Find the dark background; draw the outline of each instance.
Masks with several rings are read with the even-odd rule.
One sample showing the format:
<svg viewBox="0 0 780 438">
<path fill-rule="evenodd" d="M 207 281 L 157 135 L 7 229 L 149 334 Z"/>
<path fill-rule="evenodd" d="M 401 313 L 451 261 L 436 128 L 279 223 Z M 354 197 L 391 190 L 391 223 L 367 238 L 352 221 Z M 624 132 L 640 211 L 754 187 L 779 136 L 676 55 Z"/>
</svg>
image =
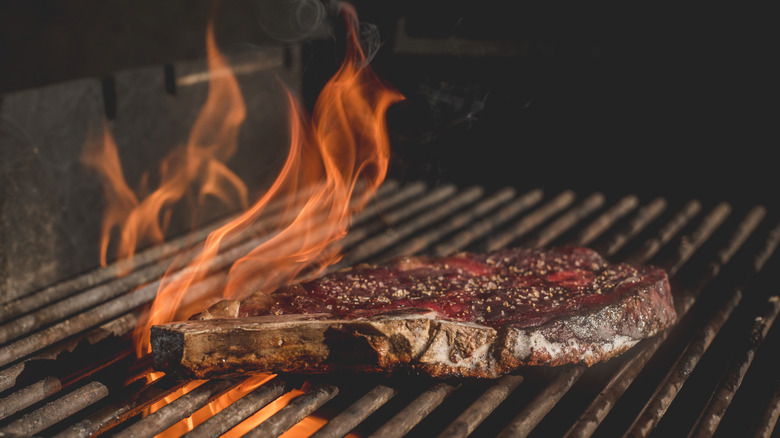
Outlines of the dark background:
<svg viewBox="0 0 780 438">
<path fill-rule="evenodd" d="M 777 36 L 769 12 L 741 5 L 696 7 L 676 5 L 672 8 L 631 6 L 556 8 L 513 2 L 420 1 L 354 1 L 363 22 L 377 27 L 380 45 L 371 65 L 408 98 L 389 113 L 394 155 L 391 173 L 398 178 L 526 188 L 601 190 L 608 193 L 713 198 L 742 202 L 774 203 L 778 179 L 773 151 L 777 146 Z M 106 76 L 123 69 L 203 56 L 202 40 L 211 1 L 81 0 L 62 2 L 35 0 L 3 3 L 0 13 L 0 94 L 88 76 Z M 229 51 L 264 44 L 292 44 L 269 37 L 259 24 L 269 1 L 224 1 L 217 21 L 219 44 Z M 303 45 L 304 95 L 309 105 L 340 61 L 340 30 L 335 25 L 328 36 L 295 42 Z M 407 45 L 398 46 L 399 18 Z M 411 44 L 433 42 L 427 49 L 409 50 Z"/>
</svg>

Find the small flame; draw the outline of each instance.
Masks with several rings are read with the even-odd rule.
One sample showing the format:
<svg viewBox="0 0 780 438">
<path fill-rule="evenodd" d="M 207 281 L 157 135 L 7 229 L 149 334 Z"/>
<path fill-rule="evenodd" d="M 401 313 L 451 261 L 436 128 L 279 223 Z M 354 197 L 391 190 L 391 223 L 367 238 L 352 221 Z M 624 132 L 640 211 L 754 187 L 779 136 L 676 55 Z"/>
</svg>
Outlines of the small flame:
<svg viewBox="0 0 780 438">
<path fill-rule="evenodd" d="M 93 169 L 97 172 L 103 183 L 104 196 L 106 204 L 101 230 L 100 259 L 101 266 L 107 266 L 107 254 L 111 230 L 116 227 L 123 227 L 128 216 L 138 205 L 138 200 L 135 194 L 126 183 L 122 169 L 116 144 L 109 130 L 105 120 L 103 124 L 102 138 L 97 138 L 93 132 L 88 132 L 88 139 L 82 154 L 81 160 L 84 165 Z"/>
<path fill-rule="evenodd" d="M 238 131 L 246 115 L 245 105 L 235 77 L 231 74 L 226 60 L 217 49 L 214 37 L 213 23 L 210 22 L 207 31 L 207 50 L 209 71 L 218 73 L 211 77 L 207 99 L 190 134 L 187 144 L 173 149 L 163 160 L 160 166 L 160 186 L 138 201 L 147 190 L 148 174 L 144 174 L 137 196 L 128 186 L 123 175 L 115 142 L 105 122 L 102 139 L 89 138 L 82 155 L 82 163 L 98 172 L 102 180 L 107 201 L 101 233 L 100 262 L 104 266 L 113 228 L 119 228 L 119 241 L 117 245 L 117 260 L 123 261 L 121 272 L 126 273 L 132 269 L 132 258 L 137 248 L 144 243 L 161 243 L 164 239 L 173 205 L 196 189 L 199 208 L 204 207 L 208 197 L 213 197 L 232 209 L 248 206 L 247 186 L 225 164 L 236 152 Z M 196 206 L 194 218 L 200 210 Z"/>
</svg>

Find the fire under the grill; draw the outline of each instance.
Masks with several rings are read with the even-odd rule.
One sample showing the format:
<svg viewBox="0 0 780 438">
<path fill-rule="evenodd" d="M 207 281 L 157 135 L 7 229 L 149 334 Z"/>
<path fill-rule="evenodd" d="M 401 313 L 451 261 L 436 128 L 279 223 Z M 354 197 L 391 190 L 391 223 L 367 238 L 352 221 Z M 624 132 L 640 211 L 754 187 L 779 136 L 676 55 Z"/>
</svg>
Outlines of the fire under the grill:
<svg viewBox="0 0 780 438">
<path fill-rule="evenodd" d="M 233 377 L 206 381 L 149 414 L 150 408 L 189 383 L 168 374 L 150 382 L 151 358 L 136 359 L 130 336 L 144 309 L 153 301 L 166 266 L 192 239 L 201 240 L 218 224 L 136 254 L 137 270 L 119 278 L 116 264 L 101 268 L 4 303 L 0 309 L 0 436 L 155 436 L 201 410 L 188 436 L 220 436 L 281 397 L 287 404 L 249 431 L 244 436 L 276 436 L 286 433 L 321 437 L 360 436 L 682 436 L 772 436 L 780 411 L 780 365 L 777 361 L 780 333 L 772 326 L 780 309 L 777 290 L 771 278 L 778 266 L 779 219 L 763 206 L 741 208 L 727 202 L 713 203 L 692 199 L 682 202 L 664 198 L 646 199 L 630 194 L 613 199 L 600 193 L 521 191 L 508 187 L 495 191 L 472 187 L 391 181 L 382 184 L 373 201 L 355 217 L 349 233 L 339 243 L 345 257 L 330 269 L 413 254 L 447 255 L 462 250 L 484 251 L 510 246 L 545 247 L 573 244 L 593 247 L 611 260 L 658 264 L 670 273 L 679 319 L 675 327 L 643 342 L 620 357 L 589 367 L 526 368 L 496 380 L 435 380 L 417 376 L 335 375 L 313 376 L 277 375 L 215 413 L 202 414 L 209 403 L 247 380 Z M 265 238 L 259 225 L 245 241 L 237 244 L 217 259 L 214 270 L 222 270 Z M 210 290 L 209 276 L 197 287 Z"/>
</svg>

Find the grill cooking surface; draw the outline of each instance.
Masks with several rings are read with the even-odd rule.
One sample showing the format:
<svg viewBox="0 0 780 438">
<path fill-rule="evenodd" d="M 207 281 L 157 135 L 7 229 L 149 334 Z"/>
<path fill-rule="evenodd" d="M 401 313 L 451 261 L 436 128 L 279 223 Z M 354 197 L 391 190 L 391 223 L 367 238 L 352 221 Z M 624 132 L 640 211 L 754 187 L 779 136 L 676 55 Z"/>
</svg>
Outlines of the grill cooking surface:
<svg viewBox="0 0 780 438">
<path fill-rule="evenodd" d="M 245 436 L 274 436 L 303 429 L 310 413 L 325 420 L 316 437 L 341 437 L 351 432 L 361 436 L 668 436 L 771 436 L 780 411 L 780 364 L 775 356 L 780 338 L 773 326 L 780 304 L 768 274 L 777 268 L 776 248 L 780 239 L 780 222 L 760 206 L 741 209 L 724 202 L 710 205 L 694 199 L 679 203 L 662 198 L 642 200 L 631 194 L 615 200 L 598 193 L 519 191 L 510 188 L 489 192 L 479 187 L 427 186 L 422 183 L 401 184 L 391 181 L 379 189 L 376 201 L 354 218 L 352 230 L 340 243 L 346 256 L 331 271 L 363 262 L 383 262 L 402 255 L 423 254 L 445 256 L 462 250 L 487 251 L 513 246 L 537 248 L 566 245 L 591 246 L 612 262 L 649 263 L 665 268 L 670 275 L 679 321 L 674 328 L 642 342 L 621 357 L 590 367 L 529 368 L 493 381 L 435 380 L 412 376 L 335 375 L 315 376 L 278 375 L 194 428 L 189 436 L 218 436 L 289 391 L 303 392 Z M 90 436 L 104 433 L 121 436 L 154 436 L 241 384 L 244 378 L 212 379 L 148 416 L 142 411 L 188 383 L 166 375 L 149 384 L 145 377 L 151 370 L 151 358 L 136 359 L 130 336 L 144 308 L 153 300 L 165 268 L 190 240 L 202 240 L 216 225 L 137 254 L 135 272 L 117 279 L 117 266 L 92 271 L 0 306 L 0 436 Z M 260 234 L 228 251 L 214 262 L 222 269 L 263 240 Z"/>
</svg>

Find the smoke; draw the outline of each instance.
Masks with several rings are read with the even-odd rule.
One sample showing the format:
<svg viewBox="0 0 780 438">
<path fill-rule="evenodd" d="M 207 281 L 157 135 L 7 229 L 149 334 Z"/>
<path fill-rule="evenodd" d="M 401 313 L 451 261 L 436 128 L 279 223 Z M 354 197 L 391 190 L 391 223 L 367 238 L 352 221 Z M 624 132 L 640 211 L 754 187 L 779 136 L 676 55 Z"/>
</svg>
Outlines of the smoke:
<svg viewBox="0 0 780 438">
<path fill-rule="evenodd" d="M 374 24 L 360 22 L 361 41 L 361 45 L 365 54 L 365 61 L 363 62 L 363 66 L 368 65 L 377 53 L 381 45 L 380 32 L 378 27 Z"/>
<path fill-rule="evenodd" d="M 330 35 L 330 29 L 328 23 L 329 14 L 325 3 L 318 0 L 260 0 L 258 22 L 261 27 L 270 37 L 283 42 L 298 42 L 312 38 Z"/>
<path fill-rule="evenodd" d="M 258 21 L 261 28 L 271 37 L 278 41 L 287 43 L 300 42 L 316 38 L 334 38 L 333 26 L 343 26 L 343 19 L 340 12 L 340 2 L 336 0 L 260 0 Z M 359 37 L 365 57 L 364 65 L 368 65 L 377 53 L 382 44 L 379 27 L 372 23 L 361 22 L 358 29 L 360 33 Z"/>
</svg>

